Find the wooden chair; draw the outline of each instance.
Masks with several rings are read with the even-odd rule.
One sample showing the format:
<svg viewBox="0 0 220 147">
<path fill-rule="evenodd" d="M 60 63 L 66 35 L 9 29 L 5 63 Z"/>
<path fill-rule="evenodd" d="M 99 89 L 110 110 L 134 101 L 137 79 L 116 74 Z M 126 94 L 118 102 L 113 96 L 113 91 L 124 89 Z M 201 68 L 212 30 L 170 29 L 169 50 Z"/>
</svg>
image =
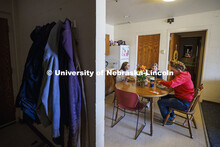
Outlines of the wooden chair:
<svg viewBox="0 0 220 147">
<path fill-rule="evenodd" d="M 111 75 L 107 75 L 107 73 L 105 73 L 105 96 L 109 95 L 110 94 L 115 91 L 116 76 Z"/>
<path fill-rule="evenodd" d="M 203 84 L 201 84 L 199 88 L 196 91 L 195 96 L 191 102 L 187 110 L 185 111 L 179 110 L 175 108 L 170 107 L 170 110 L 163 124 L 163 127 L 167 122 L 167 121 L 171 122 L 182 127 L 189 129 L 190 138 L 193 138 L 192 131 L 191 122 L 193 122 L 195 128 L 197 129 L 196 120 L 195 122 L 194 116 L 193 116 L 195 112 L 195 108 L 199 100 L 201 93 L 203 89 Z M 168 120 L 169 116 L 172 111 L 176 111 L 184 115 L 186 115 L 186 117 L 185 117 L 181 115 L 177 114 L 175 115 L 185 119 L 184 123 L 182 124 L 172 121 Z M 188 122 L 188 126 L 185 126 L 186 121 Z"/>
</svg>

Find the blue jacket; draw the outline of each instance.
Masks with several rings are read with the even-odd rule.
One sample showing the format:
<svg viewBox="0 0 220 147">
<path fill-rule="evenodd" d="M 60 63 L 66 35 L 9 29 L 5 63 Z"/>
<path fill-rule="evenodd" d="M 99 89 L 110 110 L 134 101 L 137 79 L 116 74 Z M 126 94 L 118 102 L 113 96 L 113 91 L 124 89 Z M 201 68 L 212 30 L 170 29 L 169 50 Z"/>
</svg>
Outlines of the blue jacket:
<svg viewBox="0 0 220 147">
<path fill-rule="evenodd" d="M 59 132 L 60 124 L 60 93 L 59 80 L 59 76 L 55 75 L 55 70 L 59 70 L 58 52 L 59 48 L 60 36 L 62 26 L 62 22 L 60 20 L 52 29 L 49 36 L 47 43 L 45 47 L 45 51 L 43 61 L 42 68 L 43 66 L 43 76 L 42 83 L 40 91 L 40 95 L 37 106 L 37 113 L 41 122 L 44 126 L 48 126 L 52 123 L 53 132 L 52 133 L 52 137 L 59 137 L 60 135 L 60 130 Z M 50 76 L 47 75 L 48 71 L 48 70 L 52 71 L 54 73 Z"/>
<path fill-rule="evenodd" d="M 33 42 L 28 54 L 25 65 L 22 81 L 19 92 L 16 99 L 16 105 L 17 107 L 21 107 L 25 114 L 26 114 L 31 118 L 36 121 L 37 120 L 36 113 L 36 106 L 38 98 L 39 98 L 40 88 L 41 85 L 43 72 L 42 71 L 42 64 L 44 52 L 44 49 L 48 39 L 49 34 L 51 30 L 55 24 L 55 22 L 53 22 L 53 23 L 45 25 L 42 27 L 37 26 L 32 32 L 30 36 Z"/>
</svg>

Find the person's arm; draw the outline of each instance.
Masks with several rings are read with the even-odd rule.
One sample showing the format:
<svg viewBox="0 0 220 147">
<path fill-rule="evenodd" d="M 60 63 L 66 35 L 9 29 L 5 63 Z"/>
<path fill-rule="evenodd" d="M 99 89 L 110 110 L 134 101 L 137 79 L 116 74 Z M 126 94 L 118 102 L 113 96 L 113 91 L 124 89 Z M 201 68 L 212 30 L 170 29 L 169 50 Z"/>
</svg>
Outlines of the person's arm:
<svg viewBox="0 0 220 147">
<path fill-rule="evenodd" d="M 124 81 L 123 80 L 123 76 L 121 75 L 117 75 L 116 78 L 116 82 Z"/>
<path fill-rule="evenodd" d="M 161 84 L 167 87 L 171 87 L 169 86 L 173 83 L 170 81 L 160 81 L 160 85 Z"/>
<path fill-rule="evenodd" d="M 176 76 L 173 80 L 169 81 L 161 81 L 160 83 L 167 87 L 175 88 L 176 87 L 184 83 L 184 82 L 188 79 L 184 77 L 180 75 L 181 76 Z"/>
<path fill-rule="evenodd" d="M 124 72 L 120 70 L 120 71 L 122 75 L 117 75 L 116 78 L 116 82 L 119 82 L 124 80 L 125 78 Z"/>
</svg>

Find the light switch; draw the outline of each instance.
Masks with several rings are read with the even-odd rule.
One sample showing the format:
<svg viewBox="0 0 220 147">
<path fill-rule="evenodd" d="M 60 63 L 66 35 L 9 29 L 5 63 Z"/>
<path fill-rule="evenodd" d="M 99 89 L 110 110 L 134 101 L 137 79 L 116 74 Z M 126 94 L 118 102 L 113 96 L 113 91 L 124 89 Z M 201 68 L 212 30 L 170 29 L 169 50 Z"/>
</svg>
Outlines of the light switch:
<svg viewBox="0 0 220 147">
<path fill-rule="evenodd" d="M 161 54 L 165 54 L 165 50 L 161 50 Z"/>
</svg>

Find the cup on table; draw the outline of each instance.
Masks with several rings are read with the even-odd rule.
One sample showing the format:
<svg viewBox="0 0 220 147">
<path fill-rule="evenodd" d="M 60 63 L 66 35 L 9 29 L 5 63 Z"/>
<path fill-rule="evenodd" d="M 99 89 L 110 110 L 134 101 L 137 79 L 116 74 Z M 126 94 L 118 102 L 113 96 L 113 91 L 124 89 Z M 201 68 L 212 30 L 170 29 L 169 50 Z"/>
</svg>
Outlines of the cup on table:
<svg viewBox="0 0 220 147">
<path fill-rule="evenodd" d="M 150 87 L 153 88 L 154 87 L 155 79 L 156 78 L 152 77 L 150 79 Z"/>
</svg>

